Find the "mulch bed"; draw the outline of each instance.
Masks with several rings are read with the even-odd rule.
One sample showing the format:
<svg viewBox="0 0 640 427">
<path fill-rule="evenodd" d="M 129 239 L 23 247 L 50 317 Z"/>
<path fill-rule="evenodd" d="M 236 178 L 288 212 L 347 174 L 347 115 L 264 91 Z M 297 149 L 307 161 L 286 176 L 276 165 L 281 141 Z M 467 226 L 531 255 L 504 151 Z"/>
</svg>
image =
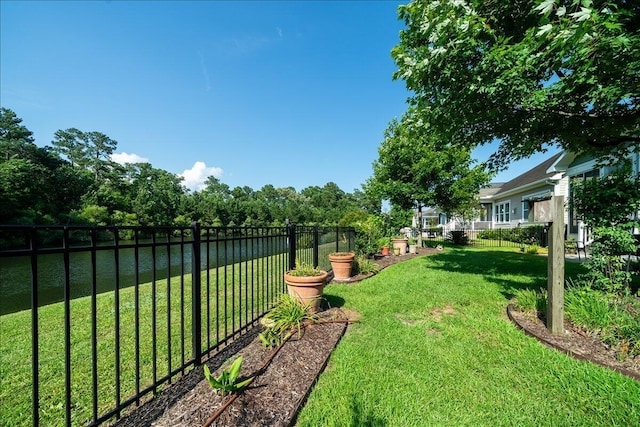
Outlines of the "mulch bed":
<svg viewBox="0 0 640 427">
<path fill-rule="evenodd" d="M 300 336 L 296 335 L 287 341 L 268 366 L 239 396 L 210 426 L 286 426 L 291 425 L 308 392 L 325 365 L 331 352 L 345 331 L 347 323 L 312 324 L 303 329 Z M 118 422 L 117 426 L 202 426 L 231 397 L 218 394 L 204 377 L 202 369 L 198 368 L 192 371 L 157 397 L 140 407 Z M 215 377 L 219 375 L 221 366 L 228 367 L 227 359 L 243 356 L 241 379 L 256 375 L 274 350 L 265 348 L 257 337 L 256 330 L 250 336 L 254 337 L 249 343 L 245 337 L 243 348 L 222 352 L 206 362 Z M 338 307 L 320 313 L 323 320 L 346 319 L 345 315 Z"/>
</svg>

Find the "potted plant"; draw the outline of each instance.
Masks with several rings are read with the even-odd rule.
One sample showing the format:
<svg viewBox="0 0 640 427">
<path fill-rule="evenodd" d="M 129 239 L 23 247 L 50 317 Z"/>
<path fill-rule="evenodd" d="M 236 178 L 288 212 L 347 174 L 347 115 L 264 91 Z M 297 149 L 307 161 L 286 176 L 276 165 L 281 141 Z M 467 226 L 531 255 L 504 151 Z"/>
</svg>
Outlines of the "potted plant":
<svg viewBox="0 0 640 427">
<path fill-rule="evenodd" d="M 352 266 L 355 256 L 355 252 L 333 252 L 328 255 L 332 268 L 334 275 L 334 279 L 339 280 L 349 280 L 351 276 L 351 272 Z"/>
<path fill-rule="evenodd" d="M 416 238 L 409 238 L 408 241 L 409 249 L 409 253 L 412 254 L 416 254 L 417 252 L 418 242 Z"/>
<path fill-rule="evenodd" d="M 388 256 L 390 253 L 390 240 L 388 237 L 384 237 L 379 239 L 377 243 L 380 248 L 380 254 L 384 256 Z"/>
<path fill-rule="evenodd" d="M 296 265 L 295 269 L 284 272 L 284 280 L 287 285 L 289 295 L 305 305 L 309 305 L 311 312 L 315 313 L 319 311 L 324 286 L 328 276 L 328 272 L 317 267 L 314 267 L 307 264 L 296 261 Z"/>
<path fill-rule="evenodd" d="M 406 253 L 407 249 L 408 238 L 404 236 L 396 236 L 392 238 L 392 242 L 394 249 L 394 253 L 397 255 L 401 255 Z M 397 248 L 399 250 L 399 254 L 395 252 Z"/>
</svg>

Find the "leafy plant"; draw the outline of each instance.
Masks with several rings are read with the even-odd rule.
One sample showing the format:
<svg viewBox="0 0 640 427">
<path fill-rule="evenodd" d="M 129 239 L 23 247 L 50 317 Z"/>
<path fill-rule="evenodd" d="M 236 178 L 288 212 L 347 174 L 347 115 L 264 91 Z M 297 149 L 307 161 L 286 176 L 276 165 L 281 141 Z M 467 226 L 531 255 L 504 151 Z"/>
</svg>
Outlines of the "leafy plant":
<svg viewBox="0 0 640 427">
<path fill-rule="evenodd" d="M 540 247 L 534 244 L 527 246 L 525 253 L 526 252 L 527 254 L 531 254 L 533 255 L 538 254 Z"/>
<path fill-rule="evenodd" d="M 596 289 L 612 292 L 620 293 L 630 285 L 631 281 L 631 273 L 626 270 L 626 261 L 620 256 L 636 252 L 636 242 L 633 236 L 627 231 L 618 227 L 613 226 L 611 227 L 600 227 L 593 230 L 594 241 L 591 247 L 592 255 L 586 264 L 586 268 L 590 271 L 586 274 L 586 279 L 591 281 Z"/>
<path fill-rule="evenodd" d="M 545 315 L 547 307 L 547 294 L 546 290 L 542 288 L 536 291 L 532 289 L 519 289 L 515 291 L 514 296 L 515 297 L 514 304 L 518 309 L 527 312 L 534 313 L 537 315 Z"/>
<path fill-rule="evenodd" d="M 271 311 L 264 316 L 261 322 L 264 327 L 264 331 L 258 335 L 265 347 L 271 348 L 278 345 L 285 340 L 296 331 L 300 335 L 302 324 L 307 321 L 315 322 L 319 320 L 319 317 L 310 311 L 311 304 L 304 304 L 287 294 L 283 294 L 278 303 Z"/>
<path fill-rule="evenodd" d="M 308 264 L 297 259 L 296 262 L 295 269 L 289 271 L 288 273 L 290 276 L 299 277 L 319 276 L 322 275 L 322 270 L 318 267 L 314 267 Z"/>
<path fill-rule="evenodd" d="M 372 260 L 364 256 L 358 256 L 355 260 L 353 266 L 355 274 L 364 274 L 375 273 L 379 271 L 379 265 Z"/>
<path fill-rule="evenodd" d="M 243 381 L 237 382 L 243 360 L 241 356 L 234 361 L 228 369 L 223 370 L 221 374 L 216 378 L 213 377 L 208 366 L 205 364 L 203 367 L 205 377 L 213 388 L 224 394 L 233 393 L 247 385 L 253 381 L 254 377 L 251 377 Z"/>
<path fill-rule="evenodd" d="M 391 239 L 388 237 L 382 237 L 377 240 L 377 249 L 379 249 L 384 246 L 388 246 L 387 247 L 391 246 Z"/>
<path fill-rule="evenodd" d="M 628 295 L 621 296 L 613 293 L 608 293 L 592 288 L 590 284 L 583 281 L 571 282 L 565 294 L 565 311 L 569 319 L 575 324 L 593 334 L 599 336 L 602 341 L 616 348 L 618 358 L 623 359 L 631 355 L 640 355 L 640 301 L 637 297 Z"/>
</svg>

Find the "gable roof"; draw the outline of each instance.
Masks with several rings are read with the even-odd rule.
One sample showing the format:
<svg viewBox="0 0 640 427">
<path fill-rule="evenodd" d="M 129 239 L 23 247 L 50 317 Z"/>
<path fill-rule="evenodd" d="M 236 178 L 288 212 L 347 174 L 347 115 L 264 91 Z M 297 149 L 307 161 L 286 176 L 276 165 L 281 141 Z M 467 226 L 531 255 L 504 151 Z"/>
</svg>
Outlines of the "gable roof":
<svg viewBox="0 0 640 427">
<path fill-rule="evenodd" d="M 516 189 L 530 186 L 534 184 L 543 184 L 548 179 L 552 178 L 557 172 L 549 169 L 560 157 L 564 153 L 560 152 L 531 169 L 518 176 L 504 184 L 494 196 L 493 198 L 512 192 Z"/>
<path fill-rule="evenodd" d="M 487 199 L 491 199 L 492 196 L 501 190 L 501 188 L 506 184 L 501 182 L 499 183 L 490 183 L 488 187 L 481 188 L 479 191 L 479 195 L 480 201 L 481 203 Z"/>
</svg>

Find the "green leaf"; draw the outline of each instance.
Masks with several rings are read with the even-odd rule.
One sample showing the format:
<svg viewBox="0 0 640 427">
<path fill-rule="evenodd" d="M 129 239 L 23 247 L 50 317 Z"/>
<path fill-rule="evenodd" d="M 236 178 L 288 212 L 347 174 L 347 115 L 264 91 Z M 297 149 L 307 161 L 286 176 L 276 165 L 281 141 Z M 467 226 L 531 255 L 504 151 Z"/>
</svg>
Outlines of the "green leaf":
<svg viewBox="0 0 640 427">
<path fill-rule="evenodd" d="M 212 388 L 216 389 L 225 390 L 225 385 L 220 382 L 212 376 L 208 366 L 205 364 L 203 367 L 205 377 L 208 381 L 210 384 Z"/>
<path fill-rule="evenodd" d="M 242 356 L 240 356 L 234 361 L 229 369 L 229 383 L 231 384 L 235 383 L 236 379 L 238 378 L 243 360 Z"/>
<path fill-rule="evenodd" d="M 539 13 L 542 15 L 549 13 L 553 8 L 555 4 L 555 0 L 545 0 L 539 5 L 534 9 L 541 12 Z"/>
<path fill-rule="evenodd" d="M 239 383 L 238 383 L 235 385 L 236 389 L 237 390 L 242 388 L 251 383 L 255 378 L 256 377 L 251 377 Z"/>
</svg>

